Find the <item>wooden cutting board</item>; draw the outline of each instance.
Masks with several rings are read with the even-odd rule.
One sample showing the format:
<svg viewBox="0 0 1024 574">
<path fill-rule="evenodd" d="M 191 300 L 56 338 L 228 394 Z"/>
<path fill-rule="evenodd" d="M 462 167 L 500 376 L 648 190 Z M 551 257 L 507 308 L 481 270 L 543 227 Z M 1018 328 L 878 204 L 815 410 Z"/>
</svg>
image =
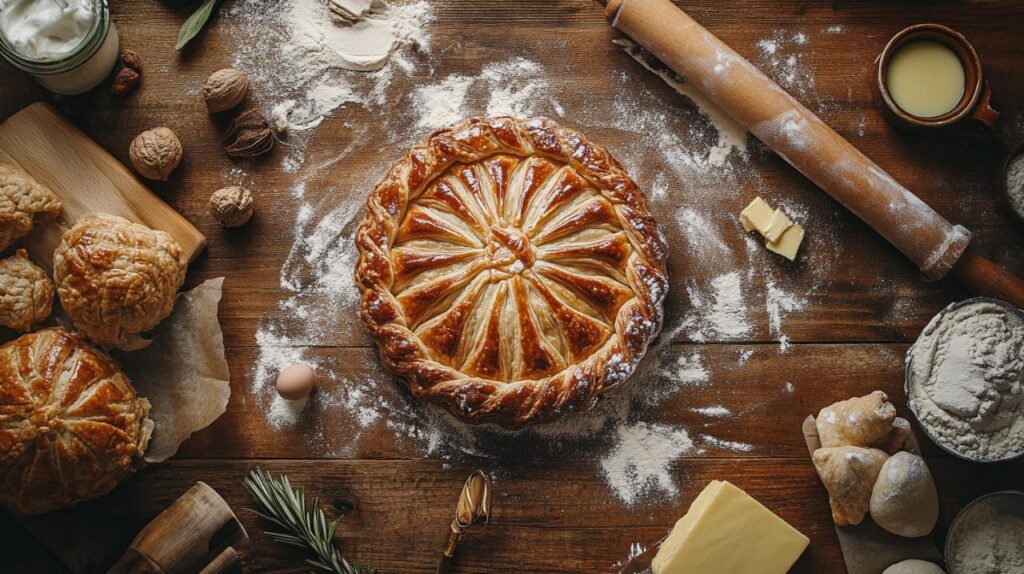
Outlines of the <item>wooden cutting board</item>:
<svg viewBox="0 0 1024 574">
<path fill-rule="evenodd" d="M 52 264 L 52 255 L 62 232 L 81 217 L 100 212 L 110 213 L 167 232 L 180 244 L 191 261 L 205 248 L 206 238 L 190 223 L 145 186 L 120 162 L 70 122 L 48 103 L 39 102 L 29 105 L 0 124 L 0 161 L 16 165 L 50 188 L 63 201 L 63 210 L 56 222 L 41 225 L 19 243 L 26 247 L 34 261 L 49 269 Z"/>
</svg>

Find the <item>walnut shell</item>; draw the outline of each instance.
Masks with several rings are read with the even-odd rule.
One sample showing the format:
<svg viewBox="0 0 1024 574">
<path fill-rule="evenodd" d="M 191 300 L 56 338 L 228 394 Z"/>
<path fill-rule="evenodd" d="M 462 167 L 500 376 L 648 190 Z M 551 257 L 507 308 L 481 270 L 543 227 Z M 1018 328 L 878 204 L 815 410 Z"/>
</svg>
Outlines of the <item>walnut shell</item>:
<svg viewBox="0 0 1024 574">
<path fill-rule="evenodd" d="M 225 111 L 234 108 L 244 100 L 249 88 L 249 82 L 246 74 L 235 69 L 228 68 L 217 71 L 210 75 L 203 87 L 203 96 L 209 112 L 214 113 Z"/>
<path fill-rule="evenodd" d="M 270 152 L 274 144 L 274 138 L 267 119 L 259 109 L 251 108 L 240 113 L 232 121 L 225 135 L 224 143 L 225 149 L 229 156 L 243 158 L 255 158 Z"/>
<path fill-rule="evenodd" d="M 232 186 L 216 190 L 211 196 L 209 202 L 210 214 L 228 228 L 237 227 L 243 225 L 249 221 L 253 213 L 253 199 L 249 190 L 238 186 Z"/>
<path fill-rule="evenodd" d="M 153 180 L 166 181 L 180 163 L 183 153 L 182 145 L 173 131 L 165 127 L 157 127 L 140 133 L 132 142 L 129 149 L 129 156 L 133 165 L 140 175 Z"/>
<path fill-rule="evenodd" d="M 36 223 L 54 219 L 60 212 L 62 205 L 60 199 L 50 190 L 21 169 L 0 163 L 0 253 L 19 239 L 29 234 Z"/>
<path fill-rule="evenodd" d="M 54 294 L 54 285 L 45 272 L 31 261 L 24 249 L 18 249 L 16 254 L 0 261 L 0 325 L 26 333 L 45 321 L 51 313 Z"/>
<path fill-rule="evenodd" d="M 146 346 L 149 342 L 138 336 L 154 327 L 172 312 L 177 292 L 185 278 L 187 258 L 181 246 L 168 234 L 109 214 L 98 214 L 81 219 L 63 235 L 53 257 L 55 283 L 62 306 L 77 330 L 100 345 L 131 350 Z"/>
</svg>

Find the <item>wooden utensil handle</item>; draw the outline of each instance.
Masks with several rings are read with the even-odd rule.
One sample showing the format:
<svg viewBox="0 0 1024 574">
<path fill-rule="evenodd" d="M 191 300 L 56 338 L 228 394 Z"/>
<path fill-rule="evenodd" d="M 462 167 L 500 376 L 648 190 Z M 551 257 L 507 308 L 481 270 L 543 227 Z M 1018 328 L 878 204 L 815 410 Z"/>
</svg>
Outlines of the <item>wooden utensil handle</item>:
<svg viewBox="0 0 1024 574">
<path fill-rule="evenodd" d="M 953 269 L 953 274 L 971 291 L 976 294 L 1003 300 L 1020 309 L 1024 309 L 1024 281 L 1016 276 L 995 264 L 986 258 L 969 251 L 957 264 Z"/>
<path fill-rule="evenodd" d="M 953 225 L 929 207 L 760 71 L 668 0 L 607 0 L 606 14 L 613 26 L 624 32 L 681 76 L 685 82 L 711 100 L 792 165 L 862 219 L 914 262 L 929 278 L 938 278 L 949 272 L 969 244 L 971 234 L 962 227 Z"/>
</svg>

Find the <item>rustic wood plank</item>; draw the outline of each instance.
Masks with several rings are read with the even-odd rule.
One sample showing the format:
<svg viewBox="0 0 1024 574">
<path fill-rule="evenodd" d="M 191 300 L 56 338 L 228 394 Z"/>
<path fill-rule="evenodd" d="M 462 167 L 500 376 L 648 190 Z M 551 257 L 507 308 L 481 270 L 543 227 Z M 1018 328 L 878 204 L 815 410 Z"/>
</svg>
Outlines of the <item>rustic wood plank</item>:
<svg viewBox="0 0 1024 574">
<path fill-rule="evenodd" d="M 609 571 L 613 563 L 625 556 L 631 543 L 654 540 L 662 536 L 709 480 L 727 477 L 811 538 L 810 548 L 793 569 L 793 573 L 842 572 L 842 563 L 827 507 L 827 497 L 808 460 L 733 459 L 686 459 L 673 466 L 672 474 L 680 479 L 680 495 L 651 502 L 642 512 L 632 512 L 616 502 L 592 495 L 604 487 L 593 477 L 573 474 L 574 461 L 566 460 L 502 470 L 495 477 L 495 496 L 492 523 L 484 533 L 468 539 L 460 549 L 457 572 L 488 572 L 496 574 L 527 572 L 551 574 Z M 236 509 L 254 543 L 244 559 L 253 572 L 304 572 L 300 554 L 273 544 L 261 531 L 268 526 L 241 509 L 249 504 L 240 479 L 257 464 L 275 473 L 285 473 L 311 496 L 319 496 L 330 516 L 344 516 L 337 540 L 348 556 L 377 566 L 382 574 L 431 572 L 463 479 L 474 467 L 469 465 L 446 465 L 437 461 L 324 461 L 258 460 L 218 461 L 178 459 L 140 472 L 110 496 L 90 504 L 89 511 L 104 514 L 130 533 L 138 529 L 193 484 L 198 476 L 213 487 Z M 1020 474 L 1009 472 L 1006 464 L 979 471 L 976 466 L 948 458 L 928 458 L 943 498 L 941 523 L 946 526 L 961 506 L 982 492 L 1019 485 Z M 7 529 L 9 518 L 0 518 L 0 533 Z"/>
</svg>

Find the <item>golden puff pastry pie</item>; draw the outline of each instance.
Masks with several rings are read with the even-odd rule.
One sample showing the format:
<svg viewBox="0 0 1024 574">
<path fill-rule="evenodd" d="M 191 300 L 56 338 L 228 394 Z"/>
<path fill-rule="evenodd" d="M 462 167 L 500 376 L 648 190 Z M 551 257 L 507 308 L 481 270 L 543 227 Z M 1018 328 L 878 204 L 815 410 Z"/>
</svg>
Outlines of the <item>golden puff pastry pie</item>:
<svg viewBox="0 0 1024 574">
<path fill-rule="evenodd" d="M 356 239 L 360 254 L 355 274 L 361 293 L 361 317 L 377 343 L 385 367 L 405 378 L 414 396 L 441 405 L 464 421 L 516 428 L 590 408 L 601 394 L 629 377 L 661 327 L 663 301 L 667 291 L 666 242 L 647 206 L 646 197 L 606 149 L 589 142 L 583 135 L 542 118 L 527 120 L 502 117 L 473 119 L 433 133 L 393 165 L 381 183 L 371 192 Z"/>
<path fill-rule="evenodd" d="M 110 214 L 99 214 L 83 218 L 63 234 L 53 256 L 54 278 L 61 305 L 79 332 L 100 346 L 134 350 L 147 346 L 150 342 L 139 335 L 153 328 L 172 312 L 178 288 L 184 283 L 187 267 L 187 258 L 181 246 L 167 233 Z"/>
<path fill-rule="evenodd" d="M 134 458 L 143 453 L 151 431 L 151 424 L 147 417 L 150 406 L 147 400 L 138 396 L 133 386 L 109 356 L 87 344 L 77 336 L 60 329 L 47 329 L 23 336 L 0 347 L 0 505 L 13 513 L 24 515 L 41 513 L 69 506 L 106 494 L 131 472 Z"/>
</svg>

